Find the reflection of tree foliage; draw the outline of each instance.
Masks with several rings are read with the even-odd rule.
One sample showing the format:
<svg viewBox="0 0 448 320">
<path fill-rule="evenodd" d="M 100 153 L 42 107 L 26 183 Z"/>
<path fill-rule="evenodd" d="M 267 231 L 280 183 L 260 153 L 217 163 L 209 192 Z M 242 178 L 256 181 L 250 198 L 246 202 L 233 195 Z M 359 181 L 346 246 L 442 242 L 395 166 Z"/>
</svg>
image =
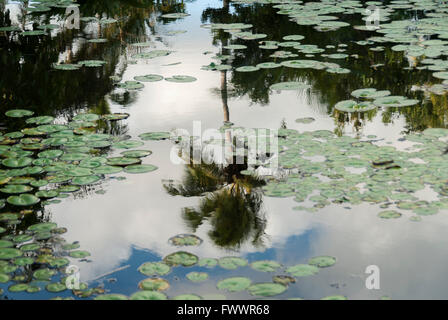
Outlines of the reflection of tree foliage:
<svg viewBox="0 0 448 320">
<path fill-rule="evenodd" d="M 116 67 L 128 41 L 135 42 L 134 38 L 145 33 L 145 20 L 154 9 L 151 5 L 152 1 L 126 1 L 110 1 L 106 4 L 102 1 L 90 1 L 80 7 L 82 16 L 90 16 L 104 12 L 109 16 L 125 16 L 125 20 L 119 19 L 118 23 L 100 27 L 99 36 L 107 38 L 109 42 L 100 44 L 92 44 L 78 41 L 79 33 L 75 30 L 64 30 L 53 37 L 46 36 L 20 37 L 17 42 L 13 37 L 0 36 L 0 46 L 9 49 L 0 51 L 0 67 L 3 72 L 0 81 L 0 96 L 2 108 L 6 109 L 17 108 L 33 109 L 39 115 L 48 114 L 70 116 L 81 109 L 93 109 L 100 110 L 104 113 L 110 112 L 104 97 L 114 86 L 110 78 L 116 71 Z M 83 60 L 104 60 L 108 62 L 103 68 L 88 68 L 73 72 L 51 70 L 52 63 L 57 62 L 61 54 L 66 54 L 65 63 L 74 63 Z M 41 23 L 49 23 L 50 16 L 57 13 L 39 15 Z M 0 22 L 4 25 L 10 25 L 9 19 L 3 18 Z M 77 52 L 73 53 L 72 46 L 77 40 Z M 133 2 L 139 3 L 139 7 L 132 7 Z M 3 12 L 1 17 L 7 17 L 7 12 Z M 81 34 L 86 38 L 90 38 L 89 34 Z M 59 17 L 64 17 L 62 12 Z"/>
<path fill-rule="evenodd" d="M 253 245 L 262 245 L 262 236 L 264 235 L 265 221 L 261 212 L 262 196 L 256 187 L 263 185 L 263 181 L 255 177 L 239 174 L 242 170 L 247 169 L 247 164 L 232 164 L 225 166 L 213 164 L 188 164 L 185 169 L 185 173 L 181 183 L 177 184 L 170 182 L 164 184 L 164 187 L 170 195 L 179 195 L 187 197 L 203 195 L 198 208 L 183 208 L 183 217 L 190 228 L 194 231 L 207 219 L 213 228 L 209 233 L 212 240 L 219 246 L 229 248 L 237 248 L 251 237 Z"/>
</svg>

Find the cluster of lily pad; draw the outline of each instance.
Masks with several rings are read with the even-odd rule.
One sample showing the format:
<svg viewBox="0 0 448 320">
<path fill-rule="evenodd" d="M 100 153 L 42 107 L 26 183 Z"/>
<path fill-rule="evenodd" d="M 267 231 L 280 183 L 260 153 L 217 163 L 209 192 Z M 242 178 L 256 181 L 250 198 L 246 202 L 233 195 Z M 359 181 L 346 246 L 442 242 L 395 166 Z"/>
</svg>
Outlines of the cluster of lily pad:
<svg viewBox="0 0 448 320">
<path fill-rule="evenodd" d="M 387 90 L 378 90 L 374 88 L 365 88 L 356 90 L 351 93 L 352 96 L 358 99 L 362 99 L 363 101 L 346 100 L 338 102 L 335 106 L 335 109 L 344 112 L 365 112 L 376 109 L 378 107 L 402 107 L 413 106 L 419 103 L 419 100 L 413 99 L 409 99 L 405 97 L 401 96 L 390 96 L 391 92 Z M 373 102 L 367 101 L 365 100 L 373 100 Z"/>
<path fill-rule="evenodd" d="M 279 295 L 285 292 L 289 286 L 295 283 L 297 277 L 304 277 L 316 275 L 320 268 L 330 267 L 336 263 L 336 258 L 329 256 L 318 256 L 310 258 L 307 264 L 299 264 L 294 266 L 286 267 L 276 261 L 268 260 L 261 260 L 250 263 L 243 258 L 233 256 L 218 258 L 201 258 L 191 253 L 184 251 L 178 251 L 165 256 L 161 261 L 145 262 L 137 270 L 144 275 L 150 277 L 143 280 L 137 285 L 140 290 L 129 296 L 110 293 L 98 296 L 94 299 L 103 300 L 127 299 L 134 300 L 168 300 L 169 296 L 164 292 L 170 288 L 170 282 L 162 277 L 172 272 L 173 268 L 186 268 L 194 266 L 204 268 L 204 271 L 194 271 L 186 274 L 185 278 L 194 283 L 201 283 L 209 280 L 207 270 L 217 267 L 227 270 L 236 270 L 247 267 L 259 272 L 274 273 L 270 282 L 260 282 L 254 283 L 248 277 L 237 276 L 226 278 L 218 281 L 216 285 L 217 290 L 233 293 L 246 291 L 249 295 L 257 297 L 271 297 Z M 183 234 L 171 238 L 170 242 L 177 246 L 195 246 L 201 243 L 196 236 Z M 201 296 L 193 293 L 175 295 L 169 299 L 177 300 L 226 299 L 225 294 Z M 173 238 L 181 242 L 173 243 Z M 190 240 L 185 242 L 185 238 Z"/>
<path fill-rule="evenodd" d="M 38 292 L 44 286 L 49 292 L 58 292 L 66 290 L 65 282 L 49 282 L 53 276 L 64 274 L 65 268 L 70 261 L 67 257 L 75 259 L 85 259 L 91 254 L 78 249 L 79 243 L 67 243 L 59 236 L 66 232 L 66 228 L 58 228 L 55 223 L 45 222 L 32 225 L 25 231 L 16 234 L 12 231 L 26 216 L 37 213 L 38 205 L 55 204 L 79 191 L 86 186 L 95 186 L 107 177 L 124 171 L 131 174 L 151 172 L 157 169 L 155 165 L 141 163 L 143 158 L 152 154 L 151 150 L 135 149 L 143 146 L 145 140 L 160 140 L 169 138 L 169 132 L 151 132 L 140 134 L 140 140 L 127 140 L 99 131 L 100 122 L 111 122 L 126 119 L 130 114 L 118 113 L 101 115 L 86 113 L 78 114 L 65 124 L 55 123 L 55 118 L 51 116 L 34 116 L 33 110 L 13 109 L 4 113 L 6 117 L 14 118 L 22 124 L 22 130 L 0 133 L 0 209 L 5 209 L 0 214 L 0 223 L 6 227 L 0 227 L 0 234 L 6 233 L 0 238 L 0 282 L 5 283 L 11 281 L 15 282 L 8 287 L 11 292 L 25 291 L 30 292 Z M 102 293 L 101 289 L 89 288 L 84 283 L 81 288 L 74 289 L 74 294 L 81 297 L 87 297 L 93 294 Z M 33 273 L 34 280 L 30 282 L 24 268 L 31 265 L 40 267 Z M 119 156 L 107 156 L 112 150 L 122 150 Z"/>
<path fill-rule="evenodd" d="M 322 130 L 301 133 L 292 129 L 280 129 L 278 134 L 279 138 L 279 154 L 278 161 L 279 169 L 288 173 L 286 177 L 266 176 L 267 184 L 262 188 L 266 197 L 290 197 L 299 203 L 308 203 L 308 207 L 300 204 L 292 209 L 312 212 L 316 212 L 330 204 L 355 205 L 366 203 L 378 205 L 378 216 L 386 219 L 399 218 L 406 214 L 413 221 L 421 221 L 421 216 L 432 215 L 448 208 L 448 170 L 444 170 L 448 156 L 445 152 L 447 143 L 442 140 L 448 138 L 448 129 L 438 128 L 430 128 L 422 132 L 408 135 L 402 139 L 413 143 L 413 147 L 408 147 L 404 150 L 398 150 L 391 146 L 381 146 L 376 144 L 373 136 L 360 140 L 346 136 L 337 137 L 332 131 Z M 438 199 L 430 201 L 420 199 L 415 193 L 430 187 L 437 195 Z M 321 161 L 311 160 L 314 156 L 325 157 Z M 257 171 L 253 169 L 245 173 L 256 175 Z"/>
</svg>

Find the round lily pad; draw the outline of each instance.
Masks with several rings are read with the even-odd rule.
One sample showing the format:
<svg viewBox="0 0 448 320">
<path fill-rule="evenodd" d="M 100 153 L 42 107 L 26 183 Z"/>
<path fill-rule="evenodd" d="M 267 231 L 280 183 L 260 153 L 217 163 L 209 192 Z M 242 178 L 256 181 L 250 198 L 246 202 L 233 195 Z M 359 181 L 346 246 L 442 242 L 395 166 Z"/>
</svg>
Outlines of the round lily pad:
<svg viewBox="0 0 448 320">
<path fill-rule="evenodd" d="M 31 165 L 33 159 L 32 159 L 28 157 L 23 157 L 21 158 L 9 158 L 2 160 L 2 164 L 7 167 L 14 168 L 22 168 Z"/>
<path fill-rule="evenodd" d="M 278 295 L 286 291 L 287 287 L 285 285 L 277 283 L 259 283 L 252 285 L 247 289 L 250 295 L 257 296 L 269 297 L 273 296 Z"/>
<path fill-rule="evenodd" d="M 172 266 L 177 266 L 179 265 L 187 267 L 195 265 L 198 261 L 199 260 L 197 256 L 193 254 L 183 251 L 179 251 L 174 253 L 173 253 L 166 256 L 163 260 L 167 265 Z"/>
<path fill-rule="evenodd" d="M 294 276 L 298 277 L 302 277 L 314 275 L 318 273 L 319 271 L 318 267 L 317 267 L 313 265 L 305 264 L 297 264 L 299 265 L 292 266 L 287 268 L 286 271 Z"/>
<path fill-rule="evenodd" d="M 201 239 L 195 235 L 191 234 L 181 234 L 173 237 L 168 240 L 170 244 L 171 244 L 175 246 L 197 246 L 201 244 L 202 243 L 202 239 Z"/>
<path fill-rule="evenodd" d="M 125 151 L 121 152 L 122 155 L 126 157 L 136 158 L 140 158 L 148 156 L 152 154 L 152 151 L 148 150 L 127 150 L 129 151 Z"/>
<path fill-rule="evenodd" d="M 137 174 L 141 173 L 145 173 L 157 170 L 158 168 L 158 167 L 153 165 L 147 164 L 139 164 L 137 165 L 130 165 L 125 167 L 124 170 L 127 173 Z"/>
<path fill-rule="evenodd" d="M 232 277 L 222 280 L 220 280 L 217 284 L 217 288 L 221 290 L 226 290 L 230 292 L 239 292 L 245 290 L 251 285 L 251 281 L 249 278 L 243 277 Z"/>
<path fill-rule="evenodd" d="M 202 258 L 198 261 L 198 265 L 202 267 L 212 268 L 216 266 L 218 264 L 218 260 L 213 258 Z"/>
<path fill-rule="evenodd" d="M 16 118 L 20 118 L 30 116 L 31 116 L 35 113 L 33 111 L 22 109 L 15 109 L 5 112 L 5 114 L 6 116 Z"/>
<path fill-rule="evenodd" d="M 82 259 L 87 257 L 90 256 L 90 253 L 86 251 L 81 250 L 77 250 L 75 251 L 71 251 L 69 254 L 70 257 L 78 259 Z"/>
<path fill-rule="evenodd" d="M 376 109 L 375 105 L 369 102 L 358 102 L 351 100 L 344 100 L 346 101 L 342 101 L 338 102 L 335 106 L 335 109 L 345 112 L 364 112 Z"/>
<path fill-rule="evenodd" d="M 335 264 L 336 262 L 336 258 L 329 256 L 318 256 L 310 259 L 308 262 L 311 265 L 316 266 L 320 268 L 329 267 Z"/>
<path fill-rule="evenodd" d="M 170 286 L 168 281 L 164 279 L 158 278 L 149 278 L 141 281 L 138 286 L 141 290 L 161 291 L 167 290 Z"/>
<path fill-rule="evenodd" d="M 66 285 L 59 282 L 55 282 L 57 283 L 51 283 L 47 285 L 46 286 L 46 290 L 53 293 L 61 292 L 67 289 Z"/>
<path fill-rule="evenodd" d="M 52 230 L 56 228 L 57 226 L 57 224 L 52 222 L 43 222 L 45 223 L 40 223 L 32 225 L 29 227 L 28 228 L 29 231 L 40 232 L 47 232 Z"/>
<path fill-rule="evenodd" d="M 107 165 L 114 166 L 124 166 L 136 165 L 141 163 L 141 159 L 137 158 L 125 157 L 112 157 L 107 159 Z"/>
<path fill-rule="evenodd" d="M 139 76 L 134 77 L 134 80 L 142 82 L 154 82 L 163 80 L 163 76 L 158 75 L 154 74 L 147 74 L 149 75 Z"/>
<path fill-rule="evenodd" d="M 17 283 L 19 284 L 14 284 L 8 287 L 8 291 L 13 292 L 20 292 L 24 291 L 28 289 L 29 285 L 24 283 Z"/>
<path fill-rule="evenodd" d="M 273 272 L 282 266 L 277 262 L 269 260 L 263 260 L 261 261 L 257 261 L 250 264 L 251 268 L 258 271 L 267 272 Z"/>
<path fill-rule="evenodd" d="M 200 282 L 204 281 L 208 279 L 208 274 L 204 272 L 191 272 L 186 275 L 186 278 L 193 282 Z"/>
<path fill-rule="evenodd" d="M 237 257 L 222 257 L 224 258 L 220 258 L 218 262 L 221 267 L 225 269 L 232 270 L 236 269 L 239 267 L 243 267 L 247 265 L 248 263 L 248 261 L 244 259 Z"/>
<path fill-rule="evenodd" d="M 123 140 L 125 141 L 121 141 L 114 144 L 113 145 L 114 148 L 123 149 L 130 149 L 139 147 L 143 145 L 144 143 L 140 141 L 130 140 Z"/>
<path fill-rule="evenodd" d="M 139 135 L 140 138 L 145 141 L 150 140 L 160 140 L 169 139 L 170 137 L 170 133 L 168 132 L 147 132 L 149 133 L 144 133 Z"/>
<path fill-rule="evenodd" d="M 104 295 L 100 295 L 94 298 L 94 300 L 128 300 L 128 297 L 124 295 L 120 294 L 102 294 Z"/>
<path fill-rule="evenodd" d="M 172 77 L 166 78 L 164 79 L 167 81 L 171 82 L 182 83 L 193 82 L 197 80 L 195 77 L 184 75 L 173 75 Z"/>
<path fill-rule="evenodd" d="M 40 280 L 49 280 L 57 273 L 55 272 L 57 271 L 46 268 L 42 268 L 44 269 L 39 269 L 35 271 L 34 270 L 33 276 L 35 279 Z"/>
<path fill-rule="evenodd" d="M 381 218 L 386 219 L 396 219 L 400 217 L 401 217 L 402 214 L 394 210 L 386 210 L 381 212 L 377 215 Z"/>
<path fill-rule="evenodd" d="M 7 202 L 12 205 L 19 206 L 30 206 L 36 204 L 40 202 L 40 199 L 37 197 L 33 195 L 29 194 L 22 194 L 18 196 L 11 196 L 7 198 Z"/>
<path fill-rule="evenodd" d="M 72 179 L 72 184 L 80 186 L 85 185 L 93 184 L 97 182 L 102 179 L 99 176 L 95 175 L 89 175 L 91 176 L 74 177 L 76 178 Z"/>
<path fill-rule="evenodd" d="M 160 292 L 154 291 L 140 291 L 135 293 L 130 296 L 130 300 L 167 300 L 167 296 L 164 294 Z"/>
<path fill-rule="evenodd" d="M 164 275 L 168 274 L 171 270 L 170 266 L 164 263 L 160 262 L 149 262 L 142 264 L 138 269 L 139 272 L 143 274 L 148 276 L 159 275 Z"/>
</svg>

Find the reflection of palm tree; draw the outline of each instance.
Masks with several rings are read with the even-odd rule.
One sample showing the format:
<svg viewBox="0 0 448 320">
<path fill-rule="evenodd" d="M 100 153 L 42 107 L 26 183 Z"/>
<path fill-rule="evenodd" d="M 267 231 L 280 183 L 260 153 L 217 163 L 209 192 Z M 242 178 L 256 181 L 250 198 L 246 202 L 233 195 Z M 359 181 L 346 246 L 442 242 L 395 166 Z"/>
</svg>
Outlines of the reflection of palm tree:
<svg viewBox="0 0 448 320">
<path fill-rule="evenodd" d="M 261 245 L 266 223 L 264 217 L 260 215 L 260 211 L 262 202 L 260 193 L 256 192 L 249 193 L 245 193 L 238 184 L 230 188 L 225 188 L 217 192 L 211 194 L 202 199 L 198 209 L 186 208 L 183 209 L 183 217 L 191 229 L 194 231 L 201 225 L 204 219 L 209 219 L 212 228 L 209 232 L 210 238 L 219 246 L 229 248 L 238 248 L 247 240 L 251 238 L 254 245 Z"/>
<path fill-rule="evenodd" d="M 262 202 L 261 192 L 253 188 L 260 186 L 265 182 L 255 177 L 241 174 L 242 170 L 247 169 L 247 164 L 231 164 L 226 166 L 213 164 L 187 164 L 182 183 L 178 184 L 171 182 L 164 184 L 164 187 L 170 195 L 193 196 L 207 195 L 200 201 L 199 209 L 183 208 L 183 217 L 193 232 L 208 218 L 213 228 L 209 233 L 212 240 L 219 246 L 230 248 L 238 247 L 245 241 L 251 237 L 254 244 L 261 244 L 261 238 L 264 233 L 265 221 L 260 211 Z"/>
</svg>

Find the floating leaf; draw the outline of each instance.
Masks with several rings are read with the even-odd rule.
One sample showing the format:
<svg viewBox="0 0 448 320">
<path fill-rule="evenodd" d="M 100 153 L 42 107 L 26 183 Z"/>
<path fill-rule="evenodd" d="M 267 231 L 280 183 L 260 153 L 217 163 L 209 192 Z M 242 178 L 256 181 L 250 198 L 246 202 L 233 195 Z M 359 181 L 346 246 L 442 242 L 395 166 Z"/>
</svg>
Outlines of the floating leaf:
<svg viewBox="0 0 448 320">
<path fill-rule="evenodd" d="M 250 294 L 256 296 L 260 296 L 269 297 L 273 296 L 278 295 L 284 292 L 287 288 L 285 285 L 277 283 L 258 283 L 253 285 L 252 285 L 247 289 Z"/>
</svg>

